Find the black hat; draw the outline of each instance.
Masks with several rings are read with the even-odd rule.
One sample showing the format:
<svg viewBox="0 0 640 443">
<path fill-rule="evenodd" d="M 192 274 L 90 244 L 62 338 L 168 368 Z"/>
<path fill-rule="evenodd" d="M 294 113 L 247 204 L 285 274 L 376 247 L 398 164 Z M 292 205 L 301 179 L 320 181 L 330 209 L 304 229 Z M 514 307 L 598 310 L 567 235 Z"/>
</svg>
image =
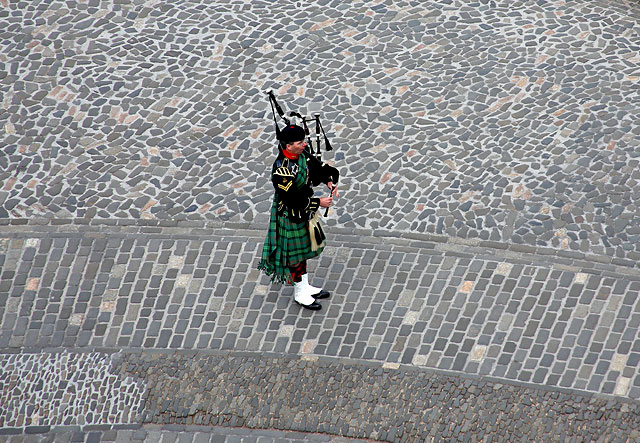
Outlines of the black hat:
<svg viewBox="0 0 640 443">
<path fill-rule="evenodd" d="M 303 141 L 305 138 L 305 132 L 303 128 L 299 126 L 295 125 L 286 125 L 280 132 L 280 141 L 282 142 L 283 146 L 287 144 L 292 143 L 299 141 Z"/>
</svg>

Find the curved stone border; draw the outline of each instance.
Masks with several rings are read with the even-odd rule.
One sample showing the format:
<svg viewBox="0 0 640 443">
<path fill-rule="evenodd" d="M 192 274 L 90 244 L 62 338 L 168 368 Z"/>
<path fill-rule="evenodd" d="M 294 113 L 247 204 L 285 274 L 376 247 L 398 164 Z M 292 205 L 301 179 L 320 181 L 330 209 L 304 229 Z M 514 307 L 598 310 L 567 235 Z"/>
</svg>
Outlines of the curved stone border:
<svg viewBox="0 0 640 443">
<path fill-rule="evenodd" d="M 65 442 L 85 442 L 89 443 L 108 442 L 120 443 L 125 442 L 160 442 L 167 443 L 171 442 L 190 443 L 298 443 L 302 442 L 355 443 L 364 443 L 372 440 L 353 439 L 327 434 L 309 433 L 289 431 L 193 425 L 189 426 L 177 425 L 137 425 L 90 425 L 81 427 L 73 426 L 64 426 L 33 428 L 27 428 L 28 441 L 36 443 Z M 24 433 L 14 433 L 12 429 L 0 429 L 0 441 L 8 443 L 23 443 L 26 439 Z"/>
<path fill-rule="evenodd" d="M 496 254 L 506 253 L 527 254 L 544 257 L 543 261 L 554 260 L 561 262 L 568 260 L 577 261 L 584 267 L 599 266 L 603 265 L 608 270 L 625 274 L 640 275 L 640 255 L 637 260 L 594 254 L 587 254 L 573 250 L 548 248 L 494 241 L 454 237 L 425 233 L 418 233 L 365 229 L 367 228 L 345 228 L 338 226 L 335 219 L 327 220 L 330 236 L 344 236 L 361 239 L 375 239 L 379 242 L 390 241 L 412 245 L 419 247 L 420 242 L 431 242 L 448 245 L 470 251 L 477 251 L 481 249 L 495 250 Z M 99 219 L 53 219 L 36 218 L 32 219 L 0 219 L 0 233 L 39 232 L 51 227 L 61 231 L 95 229 L 102 230 L 137 229 L 146 234 L 159 233 L 172 228 L 181 230 L 188 229 L 194 234 L 205 236 L 213 233 L 228 232 L 233 236 L 233 231 L 254 231 L 251 236 L 259 237 L 265 233 L 268 225 L 251 223 L 214 222 L 165 220 Z"/>
</svg>

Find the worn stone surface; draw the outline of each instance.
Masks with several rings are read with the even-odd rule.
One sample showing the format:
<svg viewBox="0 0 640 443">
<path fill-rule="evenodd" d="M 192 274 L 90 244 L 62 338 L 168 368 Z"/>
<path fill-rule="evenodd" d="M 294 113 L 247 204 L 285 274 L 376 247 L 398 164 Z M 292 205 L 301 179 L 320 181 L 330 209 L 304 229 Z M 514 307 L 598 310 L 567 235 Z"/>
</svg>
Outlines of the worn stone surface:
<svg viewBox="0 0 640 443">
<path fill-rule="evenodd" d="M 218 356 L 174 356 L 138 354 L 124 357 L 127 363 L 126 375 L 138 374 L 156 381 L 145 396 L 145 420 L 154 423 L 209 424 L 319 432 L 385 441 L 404 441 L 455 440 L 466 436 L 469 440 L 482 441 L 486 438 L 504 441 L 563 441 L 566 437 L 581 440 L 640 438 L 640 406 L 620 402 L 521 387 L 428 372 L 365 366 L 326 361 L 302 361 L 296 358 L 269 358 Z"/>
</svg>

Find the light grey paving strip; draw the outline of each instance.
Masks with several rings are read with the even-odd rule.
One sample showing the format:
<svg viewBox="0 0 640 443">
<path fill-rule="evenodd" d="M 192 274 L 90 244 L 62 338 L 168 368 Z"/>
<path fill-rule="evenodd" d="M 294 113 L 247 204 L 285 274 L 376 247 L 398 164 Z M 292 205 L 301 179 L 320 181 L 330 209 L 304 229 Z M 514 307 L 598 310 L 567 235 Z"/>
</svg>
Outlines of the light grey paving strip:
<svg viewBox="0 0 640 443">
<path fill-rule="evenodd" d="M 14 443 L 33 442 L 43 443 L 74 442 L 85 442 L 89 443 L 106 442 L 189 443 L 287 443 L 310 442 L 349 443 L 363 443 L 372 440 L 354 439 L 326 434 L 271 430 L 224 427 L 217 426 L 145 425 L 137 425 L 131 430 L 132 426 L 101 426 L 69 427 L 65 426 L 53 428 L 44 433 L 16 434 L 3 436 L 0 430 L 0 442 Z"/>
<path fill-rule="evenodd" d="M 627 276 L 614 276 L 553 267 L 549 264 L 512 262 L 468 254 L 448 255 L 443 251 L 385 247 L 379 248 L 333 245 L 317 260 L 309 262 L 312 281 L 329 289 L 334 294 L 319 313 L 309 313 L 291 302 L 291 289 L 270 284 L 255 268 L 262 241 L 256 238 L 233 240 L 213 236 L 199 240 L 175 238 L 69 236 L 54 238 L 10 238 L 0 244 L 1 281 L 0 286 L 0 347 L 8 349 L 111 348 L 220 349 L 343 357 L 450 370 L 636 399 L 640 399 L 640 375 L 637 370 L 640 359 L 640 282 Z"/>
<path fill-rule="evenodd" d="M 408 252 L 432 250 L 452 255 L 465 256 L 473 255 L 490 259 L 498 258 L 515 262 L 535 264 L 552 264 L 562 269 L 592 273 L 606 273 L 640 279 L 640 263 L 617 260 L 611 257 L 545 248 L 523 247 L 501 243 L 466 240 L 447 236 L 416 233 L 403 233 L 381 230 L 353 229 L 336 226 L 335 219 L 327 219 L 331 244 L 378 250 L 393 250 Z M 74 238 L 86 237 L 101 238 L 132 238 L 198 240 L 209 238 L 223 238 L 229 241 L 239 241 L 248 237 L 262 242 L 268 225 L 226 223 L 228 224 L 192 222 L 165 224 L 155 221 L 113 220 L 68 220 L 68 224 L 60 225 L 52 224 L 50 220 L 46 220 L 41 224 L 0 225 L 0 238 Z"/>
</svg>

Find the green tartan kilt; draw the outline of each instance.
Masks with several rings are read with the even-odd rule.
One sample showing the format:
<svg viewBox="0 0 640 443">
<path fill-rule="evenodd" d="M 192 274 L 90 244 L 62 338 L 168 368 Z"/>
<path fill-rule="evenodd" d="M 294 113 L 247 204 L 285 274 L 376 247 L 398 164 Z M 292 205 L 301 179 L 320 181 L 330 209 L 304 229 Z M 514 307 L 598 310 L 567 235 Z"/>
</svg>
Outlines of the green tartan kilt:
<svg viewBox="0 0 640 443">
<path fill-rule="evenodd" d="M 271 277 L 272 282 L 292 283 L 291 273 L 288 267 L 298 264 L 303 261 L 317 256 L 321 254 L 323 246 L 314 252 L 311 248 L 311 242 L 307 222 L 298 223 L 291 221 L 286 210 L 279 217 L 276 210 L 277 204 L 275 200 L 271 212 L 270 227 L 263 248 L 262 259 L 257 267 Z"/>
</svg>

